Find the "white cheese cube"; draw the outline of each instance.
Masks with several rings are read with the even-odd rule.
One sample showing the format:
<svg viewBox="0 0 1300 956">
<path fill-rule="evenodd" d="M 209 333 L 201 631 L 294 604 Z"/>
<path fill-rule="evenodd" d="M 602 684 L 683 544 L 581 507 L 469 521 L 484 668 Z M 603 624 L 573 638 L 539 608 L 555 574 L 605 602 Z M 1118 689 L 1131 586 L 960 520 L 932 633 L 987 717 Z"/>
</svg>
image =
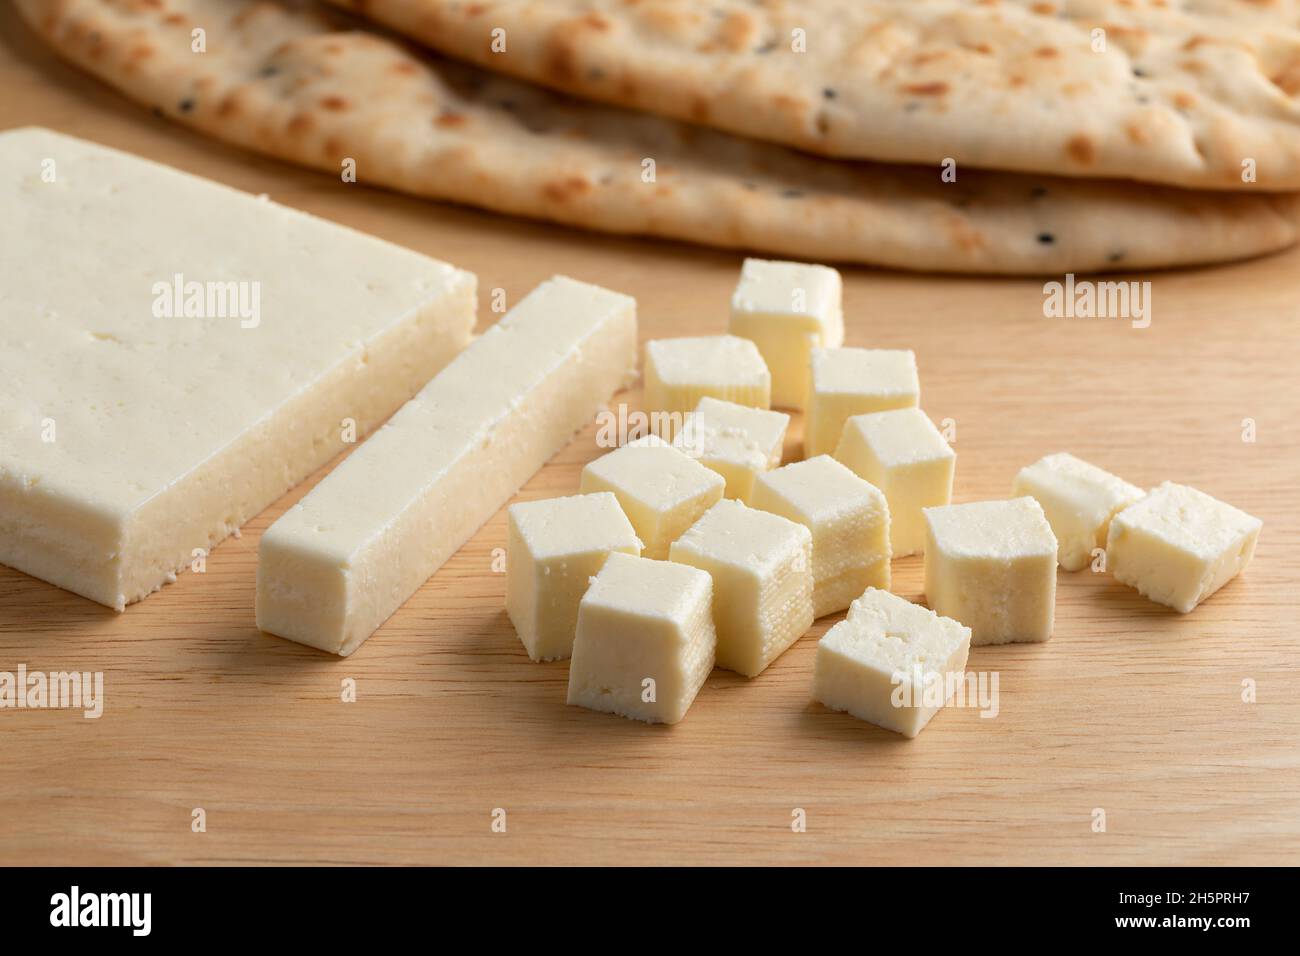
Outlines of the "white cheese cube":
<svg viewBox="0 0 1300 956">
<path fill-rule="evenodd" d="M 956 454 L 928 417 L 919 408 L 905 408 L 850 417 L 845 424 L 835 457 L 861 477 L 882 490 L 889 506 L 891 547 L 893 558 L 924 551 L 926 532 L 923 508 L 950 504 Z"/>
<path fill-rule="evenodd" d="M 928 530 L 924 567 L 925 594 L 929 605 L 936 613 L 958 620 L 972 630 L 972 645 L 1046 641 L 1051 636 L 1054 620 L 1057 542 L 1039 503 L 1029 496 L 1015 499 L 977 502 L 924 509 Z"/>
<path fill-rule="evenodd" d="M 0 132 L 0 562 L 119 611 L 154 592 L 303 479 L 383 422 L 471 341 L 475 310 L 475 276 L 390 243 L 141 158 L 42 129 Z"/>
<path fill-rule="evenodd" d="M 580 602 L 577 627 L 569 673 L 567 703 L 653 723 L 676 723 L 683 718 L 714 665 L 716 639 L 711 610 L 712 582 L 708 573 L 684 565 L 646 559 L 615 552 L 610 555 Z"/>
<path fill-rule="evenodd" d="M 1050 454 L 1017 473 L 1013 486 L 1013 496 L 1033 496 L 1041 505 L 1058 541 L 1058 562 L 1064 570 L 1077 571 L 1091 563 L 1093 549 L 1105 547 L 1108 528 L 1113 515 L 1142 497 L 1144 490 L 1067 453 Z"/>
<path fill-rule="evenodd" d="M 813 349 L 805 420 L 804 457 L 833 453 L 838 445 L 847 419 L 855 415 L 919 405 L 920 390 L 915 357 L 913 351 L 852 348 Z"/>
<path fill-rule="evenodd" d="M 1187 614 L 1245 568 L 1252 559 L 1262 523 L 1259 519 L 1191 487 L 1165 482 L 1135 503 L 1116 514 L 1110 524 L 1107 545 L 1107 564 L 1117 580 L 1138 590 L 1148 598 Z"/>
<path fill-rule="evenodd" d="M 871 588 L 853 602 L 847 618 L 830 629 L 817 644 L 813 697 L 826 706 L 914 739 L 946 702 L 964 674 L 971 642 L 971 629 L 883 590 Z"/>
<path fill-rule="evenodd" d="M 614 493 L 643 545 L 643 556 L 655 559 L 667 558 L 670 545 L 710 507 L 722 498 L 725 482 L 722 476 L 700 464 L 653 434 L 629 443 L 589 463 L 582 472 L 580 489 L 583 494 L 606 491 Z"/>
<path fill-rule="evenodd" d="M 722 476 L 726 482 L 725 497 L 748 501 L 756 475 L 777 467 L 780 463 L 789 416 L 783 413 L 748 407 L 705 396 L 688 416 L 683 430 L 677 434 L 673 444 L 688 455 Z"/>
<path fill-rule="evenodd" d="M 611 551 L 640 556 L 641 544 L 613 494 L 605 492 L 512 504 L 508 510 L 507 585 L 506 610 L 530 658 L 540 661 L 569 658 L 575 634 L 579 602 Z"/>
<path fill-rule="evenodd" d="M 868 586 L 886 588 L 890 585 L 890 517 L 885 497 L 878 489 L 829 456 L 820 456 L 784 466 L 757 478 L 752 496 L 752 505 L 798 522 L 812 532 L 812 572 L 814 580 L 814 613 L 818 617 L 844 609 Z"/>
<path fill-rule="evenodd" d="M 812 348 L 836 348 L 843 344 L 842 284 L 840 274 L 834 269 L 821 265 L 747 258 L 743 263 L 740 280 L 731 299 L 730 334 L 754 340 L 772 375 L 771 402 L 774 406 L 799 409 L 803 407 L 807 395 Z"/>
<path fill-rule="evenodd" d="M 644 408 L 651 415 L 656 433 L 671 441 L 687 413 L 695 408 L 702 397 L 708 396 L 766 410 L 770 404 L 771 377 L 755 344 L 747 339 L 729 335 L 651 340 L 646 343 L 645 366 Z M 655 413 L 670 413 L 663 418 L 655 418 Z"/>
<path fill-rule="evenodd" d="M 805 526 L 776 515 L 746 507 L 743 503 L 725 499 L 712 507 L 670 547 L 670 560 L 706 570 L 713 578 L 713 614 L 717 638 L 717 665 L 751 678 L 757 675 L 806 632 L 813 622 L 813 579 L 810 571 L 811 535 Z"/>
</svg>

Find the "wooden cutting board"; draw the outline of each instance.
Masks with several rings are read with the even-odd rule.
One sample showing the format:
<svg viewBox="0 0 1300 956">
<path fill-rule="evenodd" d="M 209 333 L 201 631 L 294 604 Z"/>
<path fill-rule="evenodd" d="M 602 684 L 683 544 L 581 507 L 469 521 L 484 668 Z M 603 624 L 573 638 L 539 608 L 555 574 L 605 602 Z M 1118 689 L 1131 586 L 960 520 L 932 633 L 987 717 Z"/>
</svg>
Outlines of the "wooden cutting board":
<svg viewBox="0 0 1300 956">
<path fill-rule="evenodd" d="M 1055 635 L 1047 645 L 973 649 L 970 668 L 999 673 L 999 714 L 949 708 L 912 742 L 809 702 L 816 640 L 837 617 L 824 620 L 757 680 L 715 671 L 682 724 L 655 728 L 565 706 L 566 663 L 529 663 L 503 611 L 504 576 L 492 570 L 492 552 L 506 542 L 500 513 L 351 658 L 340 660 L 258 632 L 252 611 L 258 534 L 313 483 L 296 489 L 212 552 L 205 575 L 190 574 L 121 615 L 15 571 L 0 567 L 0 669 L 104 671 L 106 708 L 98 721 L 71 711 L 1 710 L 0 863 L 1097 863 L 1300 863 L 1300 664 L 1295 627 L 1300 560 L 1296 481 L 1300 473 L 1300 252 L 1225 268 L 1135 276 L 1152 282 L 1152 325 L 1140 330 L 1121 320 L 1045 319 L 1042 283 L 845 271 L 848 344 L 917 350 L 926 412 L 956 422 L 956 501 L 1006 496 L 1017 468 L 1051 451 L 1069 450 L 1144 486 L 1168 479 L 1189 483 L 1263 518 L 1265 528 L 1251 569 L 1188 617 L 1154 605 L 1100 573 L 1060 574 Z M 671 244 L 589 235 L 370 190 L 241 153 L 154 118 L 43 53 L 5 4 L 0 13 L 0 129 L 38 123 L 134 152 L 381 236 L 478 273 L 483 323 L 490 321 L 488 290 L 504 288 L 512 302 L 547 276 L 561 272 L 637 296 L 643 338 L 723 332 L 741 255 Z M 574 493 L 582 465 L 598 453 L 590 427 L 524 488 L 522 498 Z M 895 561 L 895 591 L 920 598 L 921 560 Z M 356 681 L 356 702 L 341 701 L 344 680 Z M 207 832 L 192 832 L 195 808 L 203 808 Z M 1256 441 L 1243 441 L 1243 419 L 1254 420 Z M 491 828 L 497 808 L 505 810 L 505 833 Z"/>
</svg>

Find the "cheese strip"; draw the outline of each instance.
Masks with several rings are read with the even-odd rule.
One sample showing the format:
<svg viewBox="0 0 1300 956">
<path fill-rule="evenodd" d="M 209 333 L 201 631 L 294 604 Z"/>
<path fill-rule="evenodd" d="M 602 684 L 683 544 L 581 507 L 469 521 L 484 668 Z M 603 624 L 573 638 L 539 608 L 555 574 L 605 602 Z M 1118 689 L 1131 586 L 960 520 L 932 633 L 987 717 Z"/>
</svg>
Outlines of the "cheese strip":
<svg viewBox="0 0 1300 956">
<path fill-rule="evenodd" d="M 196 565 L 206 551 L 347 446 L 347 439 L 376 427 L 470 342 L 474 322 L 475 276 L 408 250 L 167 167 L 43 129 L 19 129 L 0 136 L 0 562 L 119 610 L 174 580 L 176 570 Z"/>
<path fill-rule="evenodd" d="M 353 652 L 510 498 L 636 372 L 636 302 L 629 297 L 557 275 L 539 286 L 413 398 L 377 433 L 271 527 L 260 540 L 256 622 L 265 631 L 344 656 Z"/>
</svg>

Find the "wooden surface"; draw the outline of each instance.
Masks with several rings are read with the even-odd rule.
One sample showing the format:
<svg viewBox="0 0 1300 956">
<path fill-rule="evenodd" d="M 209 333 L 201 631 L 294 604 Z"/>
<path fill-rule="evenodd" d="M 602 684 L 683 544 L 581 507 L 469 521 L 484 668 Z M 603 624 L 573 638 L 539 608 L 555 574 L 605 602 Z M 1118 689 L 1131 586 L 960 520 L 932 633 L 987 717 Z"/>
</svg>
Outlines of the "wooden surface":
<svg viewBox="0 0 1300 956">
<path fill-rule="evenodd" d="M 1153 281 L 1153 325 L 1140 331 L 1121 321 L 1044 319 L 1041 282 L 951 279 L 846 271 L 848 344 L 916 349 L 927 412 L 957 422 L 956 501 L 1005 496 L 1019 466 L 1064 448 L 1146 486 L 1167 478 L 1189 483 L 1262 517 L 1265 526 L 1252 568 L 1188 617 L 1152 604 L 1102 574 L 1060 574 L 1055 637 L 1045 645 L 973 649 L 969 667 L 1000 673 L 1000 715 L 950 708 L 912 742 L 810 703 L 814 646 L 827 618 L 757 680 L 715 671 L 682 724 L 656 728 L 565 706 L 566 663 L 530 664 L 503 611 L 504 576 L 491 571 L 491 550 L 505 545 L 500 513 L 350 659 L 342 660 L 257 632 L 252 602 L 258 534 L 311 484 L 297 488 L 212 553 L 206 575 L 190 574 L 121 615 L 9 569 L 0 567 L 0 669 L 104 671 L 106 710 L 98 721 L 71 711 L 1 710 L 0 863 L 1010 863 L 1300 863 L 1300 657 L 1297 646 L 1300 297 L 1300 253 L 1221 269 L 1138 276 Z M 503 286 L 512 300 L 557 271 L 636 295 L 644 337 L 722 332 L 741 257 L 687 246 L 592 236 L 372 191 L 241 153 L 156 119 L 40 52 L 7 4 L 0 7 L 0 128 L 37 123 L 120 147 L 373 233 L 477 272 L 482 292 Z M 591 427 L 525 488 L 526 498 L 575 492 L 581 466 L 597 454 Z M 921 593 L 921 560 L 895 562 L 895 590 L 915 600 Z M 339 701 L 344 678 L 357 681 L 357 703 Z M 493 808 L 506 809 L 506 833 L 491 832 Z M 1242 442 L 1242 419 L 1257 421 L 1257 442 Z M 207 832 L 191 832 L 191 812 L 205 809 Z M 807 832 L 791 832 L 793 809 L 807 812 Z M 1256 682 L 1257 703 L 1242 702 L 1244 679 Z M 1106 832 L 1093 832 L 1094 809 L 1106 810 Z"/>
</svg>

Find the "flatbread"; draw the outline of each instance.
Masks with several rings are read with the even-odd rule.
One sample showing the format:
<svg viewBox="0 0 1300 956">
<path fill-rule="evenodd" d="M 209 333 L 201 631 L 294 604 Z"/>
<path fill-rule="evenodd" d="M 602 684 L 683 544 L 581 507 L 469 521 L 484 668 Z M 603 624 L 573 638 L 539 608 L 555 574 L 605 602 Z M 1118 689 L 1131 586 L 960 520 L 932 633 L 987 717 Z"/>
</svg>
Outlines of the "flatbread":
<svg viewBox="0 0 1300 956">
<path fill-rule="evenodd" d="M 961 165 L 1085 177 L 1129 178 L 1198 188 L 1290 190 L 1300 188 L 1300 37 L 1294 0 L 763 0 L 481 0 L 330 0 L 355 9 L 445 53 L 584 98 L 645 110 L 838 158 L 933 164 L 951 156 Z M 1094 29 L 1105 29 L 1105 50 L 1094 50 Z M 493 50 L 493 30 L 504 30 L 505 50 Z M 1243 161 L 1253 161 L 1255 182 L 1243 181 Z"/>
<path fill-rule="evenodd" d="M 596 230 L 667 237 L 811 260 L 860 262 L 915 270 L 1039 274 L 1172 266 L 1242 258 L 1288 246 L 1298 239 L 1296 197 L 1205 193 L 1114 183 L 959 171 L 956 183 L 942 183 L 937 170 L 832 161 L 663 119 L 569 100 L 545 90 L 449 61 L 437 60 L 388 37 L 348 29 L 302 5 L 244 0 L 18 0 L 18 7 L 39 33 L 62 55 L 160 113 L 222 140 L 338 175 L 346 158 L 355 160 L 358 182 Z M 191 30 L 205 30 L 206 53 L 191 52 Z"/>
</svg>

